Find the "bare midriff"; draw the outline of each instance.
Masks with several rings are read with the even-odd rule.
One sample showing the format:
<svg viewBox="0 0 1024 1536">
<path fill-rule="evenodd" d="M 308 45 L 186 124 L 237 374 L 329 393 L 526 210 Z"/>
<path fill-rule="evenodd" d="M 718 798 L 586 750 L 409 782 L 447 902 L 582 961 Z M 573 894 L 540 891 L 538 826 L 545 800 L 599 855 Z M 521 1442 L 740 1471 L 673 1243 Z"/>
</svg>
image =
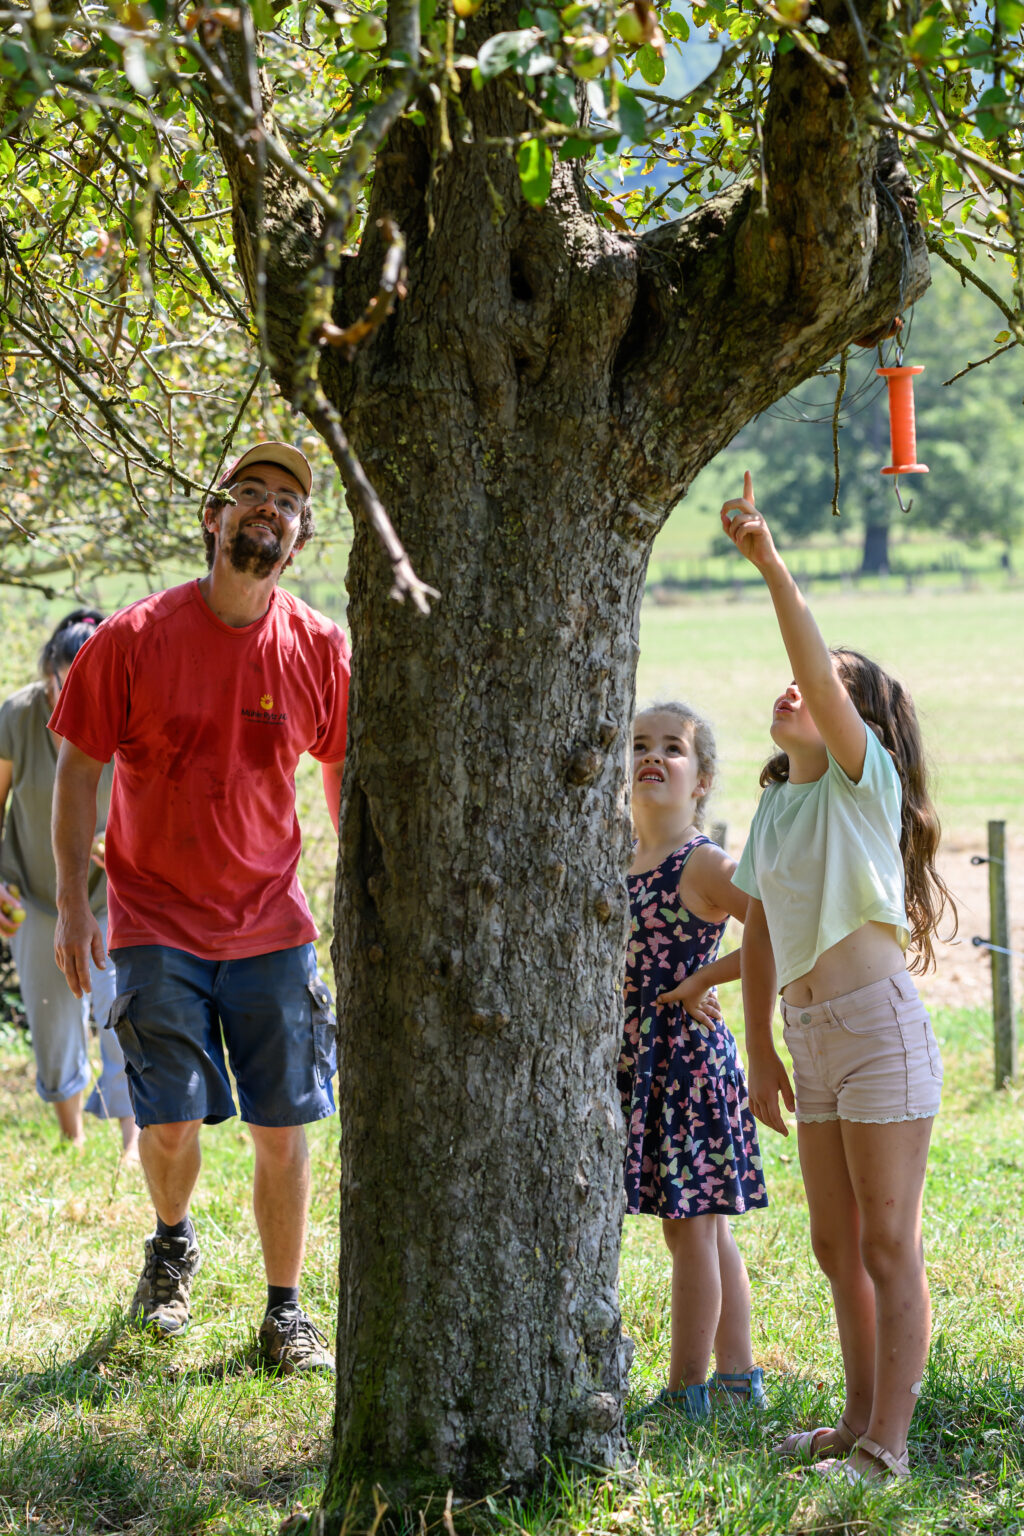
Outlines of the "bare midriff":
<svg viewBox="0 0 1024 1536">
<path fill-rule="evenodd" d="M 820 955 L 811 970 L 788 983 L 781 993 L 786 1003 L 795 1007 L 805 1007 L 830 1000 L 906 970 L 906 957 L 897 939 L 894 925 L 870 922 L 845 937 Z"/>
</svg>

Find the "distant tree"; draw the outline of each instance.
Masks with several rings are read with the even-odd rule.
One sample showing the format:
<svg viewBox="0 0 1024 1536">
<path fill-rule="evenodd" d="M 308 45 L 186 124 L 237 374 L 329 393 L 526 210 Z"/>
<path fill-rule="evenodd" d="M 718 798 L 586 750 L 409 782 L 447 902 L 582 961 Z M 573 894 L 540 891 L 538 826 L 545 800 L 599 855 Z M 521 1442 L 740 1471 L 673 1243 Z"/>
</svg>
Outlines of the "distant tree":
<svg viewBox="0 0 1024 1536">
<path fill-rule="evenodd" d="M 359 513 L 348 578 L 355 661 L 334 944 L 342 1034 L 341 1276 L 337 1410 L 322 1528 L 334 1532 L 377 1483 L 399 1503 L 440 1490 L 524 1486 L 558 1455 L 605 1467 L 627 1456 L 621 1412 L 627 1372 L 616 1297 L 622 1150 L 613 1069 L 620 1029 L 627 841 L 622 767 L 632 702 L 638 611 L 651 539 L 696 474 L 752 418 L 858 338 L 880 337 L 928 283 L 924 220 L 936 245 L 977 237 L 1016 262 L 1017 282 L 1003 317 L 1013 346 L 1024 340 L 1021 263 L 1021 4 L 890 6 L 882 0 L 793 0 L 680 8 L 583 3 L 521 11 L 517 0 L 391 0 L 387 12 L 262 0 L 215 7 L 36 0 L 3 14 L 0 275 L 7 388 L 35 437 L 14 478 L 48 473 L 50 443 L 71 437 L 136 490 L 117 494 L 124 528 L 107 523 L 103 560 L 152 541 L 168 485 L 191 497 L 204 486 L 256 370 L 220 326 L 249 326 L 264 374 L 326 441 Z M 596 144 L 608 155 L 633 145 L 678 168 L 675 188 L 623 193 L 590 177 Z M 709 72 L 677 100 L 662 93 L 663 57 L 700 19 Z M 10 517 L 23 581 L 49 531 L 45 496 Z M 427 582 L 443 594 L 427 623 L 389 601 L 378 536 L 399 592 L 428 607 Z M 62 537 L 88 570 L 84 531 L 66 521 Z M 945 226 L 952 191 L 973 233 Z"/>
<path fill-rule="evenodd" d="M 913 311 L 904 361 L 926 365 L 915 386 L 919 458 L 930 466 L 928 476 L 902 477 L 901 491 L 910 511 L 901 512 L 891 481 L 880 469 L 891 461 L 887 396 L 884 382 L 876 377 L 877 350 L 849 350 L 847 390 L 840 416 L 840 519 L 828 517 L 834 490 L 832 412 L 836 387 L 836 366 L 808 381 L 745 427 L 695 482 L 686 500 L 711 514 L 748 463 L 756 467 L 765 502 L 776 525 L 793 541 L 832 527 L 839 536 L 858 528 L 863 543 L 862 570 L 876 571 L 889 565 L 889 532 L 895 528 L 926 528 L 951 534 L 967 543 L 994 537 L 1011 549 L 1024 527 L 1024 500 L 1018 491 L 1024 477 L 1023 353 L 1015 350 L 956 379 L 967 358 L 979 358 L 992 349 L 994 329 L 992 301 L 942 265 Z M 981 265 L 986 282 L 994 275 Z"/>
</svg>

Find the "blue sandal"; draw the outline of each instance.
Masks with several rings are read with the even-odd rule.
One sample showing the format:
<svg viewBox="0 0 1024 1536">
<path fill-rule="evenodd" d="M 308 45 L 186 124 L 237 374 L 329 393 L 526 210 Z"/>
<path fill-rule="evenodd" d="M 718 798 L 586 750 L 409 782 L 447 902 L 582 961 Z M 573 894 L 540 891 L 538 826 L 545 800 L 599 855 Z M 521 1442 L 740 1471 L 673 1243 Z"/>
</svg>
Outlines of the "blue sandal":
<svg viewBox="0 0 1024 1536">
<path fill-rule="evenodd" d="M 694 1421 L 706 1420 L 710 1415 L 710 1400 L 708 1386 L 702 1382 L 672 1391 L 666 1387 L 632 1416 L 627 1427 L 632 1428 L 648 1417 L 666 1412 L 675 1413 Z"/>
<path fill-rule="evenodd" d="M 762 1368 L 756 1366 L 745 1372 L 729 1373 L 713 1372 L 707 1384 L 711 1401 L 719 1408 L 727 1406 L 764 1411 L 768 1407 Z"/>
</svg>

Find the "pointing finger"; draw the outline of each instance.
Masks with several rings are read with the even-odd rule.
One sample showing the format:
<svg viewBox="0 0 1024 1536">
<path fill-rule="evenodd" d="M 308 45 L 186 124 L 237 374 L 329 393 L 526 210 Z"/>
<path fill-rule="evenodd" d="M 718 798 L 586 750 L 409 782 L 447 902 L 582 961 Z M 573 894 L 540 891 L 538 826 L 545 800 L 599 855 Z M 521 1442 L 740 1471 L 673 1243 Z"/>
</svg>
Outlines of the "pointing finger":
<svg viewBox="0 0 1024 1536">
<path fill-rule="evenodd" d="M 755 504 L 752 477 L 750 471 L 744 471 L 744 482 L 743 497 L 753 505 Z"/>
</svg>

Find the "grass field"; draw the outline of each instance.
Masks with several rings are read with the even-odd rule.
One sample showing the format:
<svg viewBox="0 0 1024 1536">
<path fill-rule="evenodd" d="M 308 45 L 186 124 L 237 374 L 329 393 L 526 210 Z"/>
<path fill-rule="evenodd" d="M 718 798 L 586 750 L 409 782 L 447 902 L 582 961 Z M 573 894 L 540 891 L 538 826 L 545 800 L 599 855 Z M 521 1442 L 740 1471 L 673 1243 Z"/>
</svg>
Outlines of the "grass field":
<svg viewBox="0 0 1024 1536">
<path fill-rule="evenodd" d="M 1024 599 L 1020 590 L 1004 584 L 978 588 L 842 593 L 831 587 L 811 590 L 810 601 L 828 643 L 850 645 L 875 657 L 908 686 L 915 700 L 934 773 L 934 792 L 944 827 L 957 836 L 983 840 L 987 819 L 1019 820 L 1024 802 L 1024 718 L 1014 659 L 1024 649 Z M 682 697 L 707 714 L 715 729 L 720 757 L 719 777 L 708 818 L 728 823 L 732 841 L 742 842 L 756 802 L 758 770 L 772 749 L 768 732 L 772 702 L 792 676 L 767 596 L 760 592 L 738 601 L 698 596 L 667 607 L 648 601 L 643 611 L 637 701 Z"/>
<path fill-rule="evenodd" d="M 235 1124 L 209 1129 L 195 1215 L 205 1253 L 192 1331 L 172 1348 L 151 1344 L 125 1329 L 123 1309 L 138 1267 L 149 1211 L 138 1170 L 119 1170 L 114 1134 L 94 1127 L 84 1155 L 60 1151 L 50 1116 L 34 1097 L 30 1055 L 22 1040 L 0 1040 L 0 1146 L 5 1194 L 0 1213 L 0 1339 L 0 1532 L 31 1536 L 118 1531 L 143 1536 L 267 1536 L 290 1511 L 314 1506 L 322 1481 L 332 1413 L 332 1383 L 321 1379 L 273 1381 L 255 1367 L 252 1345 L 261 1292 L 260 1262 L 247 1196 L 251 1164 L 247 1135 Z M 455 1519 L 457 1530 L 566 1536 L 771 1536 L 878 1536 L 891 1532 L 999 1536 L 1024 1530 L 1024 1217 L 1020 1203 L 1022 1095 L 990 1093 L 985 1016 L 961 1012 L 936 1019 L 947 1067 L 948 1096 L 936 1129 L 926 1205 L 926 1235 L 935 1309 L 935 1341 L 911 1441 L 916 1478 L 899 1492 L 835 1490 L 774 1463 L 766 1452 L 773 1435 L 792 1424 L 822 1423 L 838 1410 L 838 1353 L 826 1287 L 811 1258 L 793 1141 L 764 1137 L 771 1208 L 735 1223 L 754 1289 L 756 1350 L 768 1373 L 770 1408 L 762 1423 L 724 1417 L 707 1428 L 682 1425 L 648 1430 L 635 1438 L 636 1468 L 620 1475 L 580 1482 L 554 1470 L 548 1492 L 521 1506 L 494 1499 Z M 633 1401 L 641 1401 L 662 1382 L 667 1359 L 666 1262 L 655 1223 L 632 1217 L 626 1224 L 622 1276 L 624 1325 L 637 1343 Z M 329 1323 L 335 1308 L 337 1154 L 332 1123 L 313 1128 L 314 1196 L 304 1297 L 311 1311 Z M 412 1536 L 446 1529 L 438 1508 L 397 1527 Z"/>
<path fill-rule="evenodd" d="M 31 1057 L 21 1037 L 0 1037 L 0 1339 L 0 1533 L 39 1536 L 104 1531 L 146 1536 L 268 1536 L 293 1507 L 313 1507 L 322 1483 L 334 1396 L 329 1381 L 269 1381 L 254 1366 L 252 1345 L 261 1292 L 259 1255 L 248 1200 L 252 1156 L 244 1130 L 231 1124 L 209 1130 L 195 1213 L 207 1263 L 197 1287 L 195 1327 L 172 1351 L 147 1344 L 122 1326 L 151 1215 L 139 1172 L 119 1168 L 114 1133 L 94 1125 L 83 1156 L 59 1149 L 51 1115 L 34 1096 Z M 854 1536 L 1024 1533 L 1024 1255 L 1022 1094 L 991 1095 L 990 1024 L 983 1012 L 946 1012 L 935 1020 L 947 1063 L 947 1099 L 936 1133 L 925 1216 L 936 1320 L 936 1340 L 911 1446 L 918 1476 L 896 1493 L 832 1491 L 771 1463 L 765 1446 L 783 1426 L 819 1423 L 837 1410 L 838 1354 L 825 1286 L 812 1263 L 793 1143 L 766 1136 L 766 1171 L 773 1207 L 736 1224 L 754 1284 L 756 1346 L 769 1374 L 771 1409 L 763 1424 L 719 1419 L 710 1428 L 650 1430 L 636 1440 L 637 1468 L 616 1477 L 579 1482 L 554 1469 L 548 1494 L 520 1507 L 495 1500 L 456 1517 L 457 1529 L 564 1536 L 662 1536 L 690 1530 L 701 1536 Z M 1018 590 L 992 583 L 984 589 L 812 593 L 827 638 L 857 645 L 882 658 L 913 689 L 936 770 L 939 810 L 951 832 L 980 842 L 987 818 L 1020 819 L 1024 799 L 1024 721 L 1015 669 L 1024 644 L 1024 607 Z M 752 811 L 772 700 L 790 675 L 766 599 L 749 595 L 644 609 L 639 697 L 684 696 L 710 715 L 719 738 L 721 773 L 709 817 L 727 822 L 735 852 Z M 626 1327 L 638 1345 L 633 1382 L 639 1400 L 662 1381 L 667 1350 L 666 1263 L 654 1224 L 637 1218 L 626 1223 L 621 1286 Z M 328 1121 L 313 1129 L 314 1201 L 304 1300 L 329 1325 L 336 1308 L 336 1130 Z M 297 785 L 307 842 L 302 875 L 328 943 L 334 849 L 314 767 L 308 764 Z M 4 692 L 24 680 L 41 633 L 26 634 L 0 664 Z M 406 1525 L 410 1535 L 445 1530 L 441 1509 Z"/>
</svg>

